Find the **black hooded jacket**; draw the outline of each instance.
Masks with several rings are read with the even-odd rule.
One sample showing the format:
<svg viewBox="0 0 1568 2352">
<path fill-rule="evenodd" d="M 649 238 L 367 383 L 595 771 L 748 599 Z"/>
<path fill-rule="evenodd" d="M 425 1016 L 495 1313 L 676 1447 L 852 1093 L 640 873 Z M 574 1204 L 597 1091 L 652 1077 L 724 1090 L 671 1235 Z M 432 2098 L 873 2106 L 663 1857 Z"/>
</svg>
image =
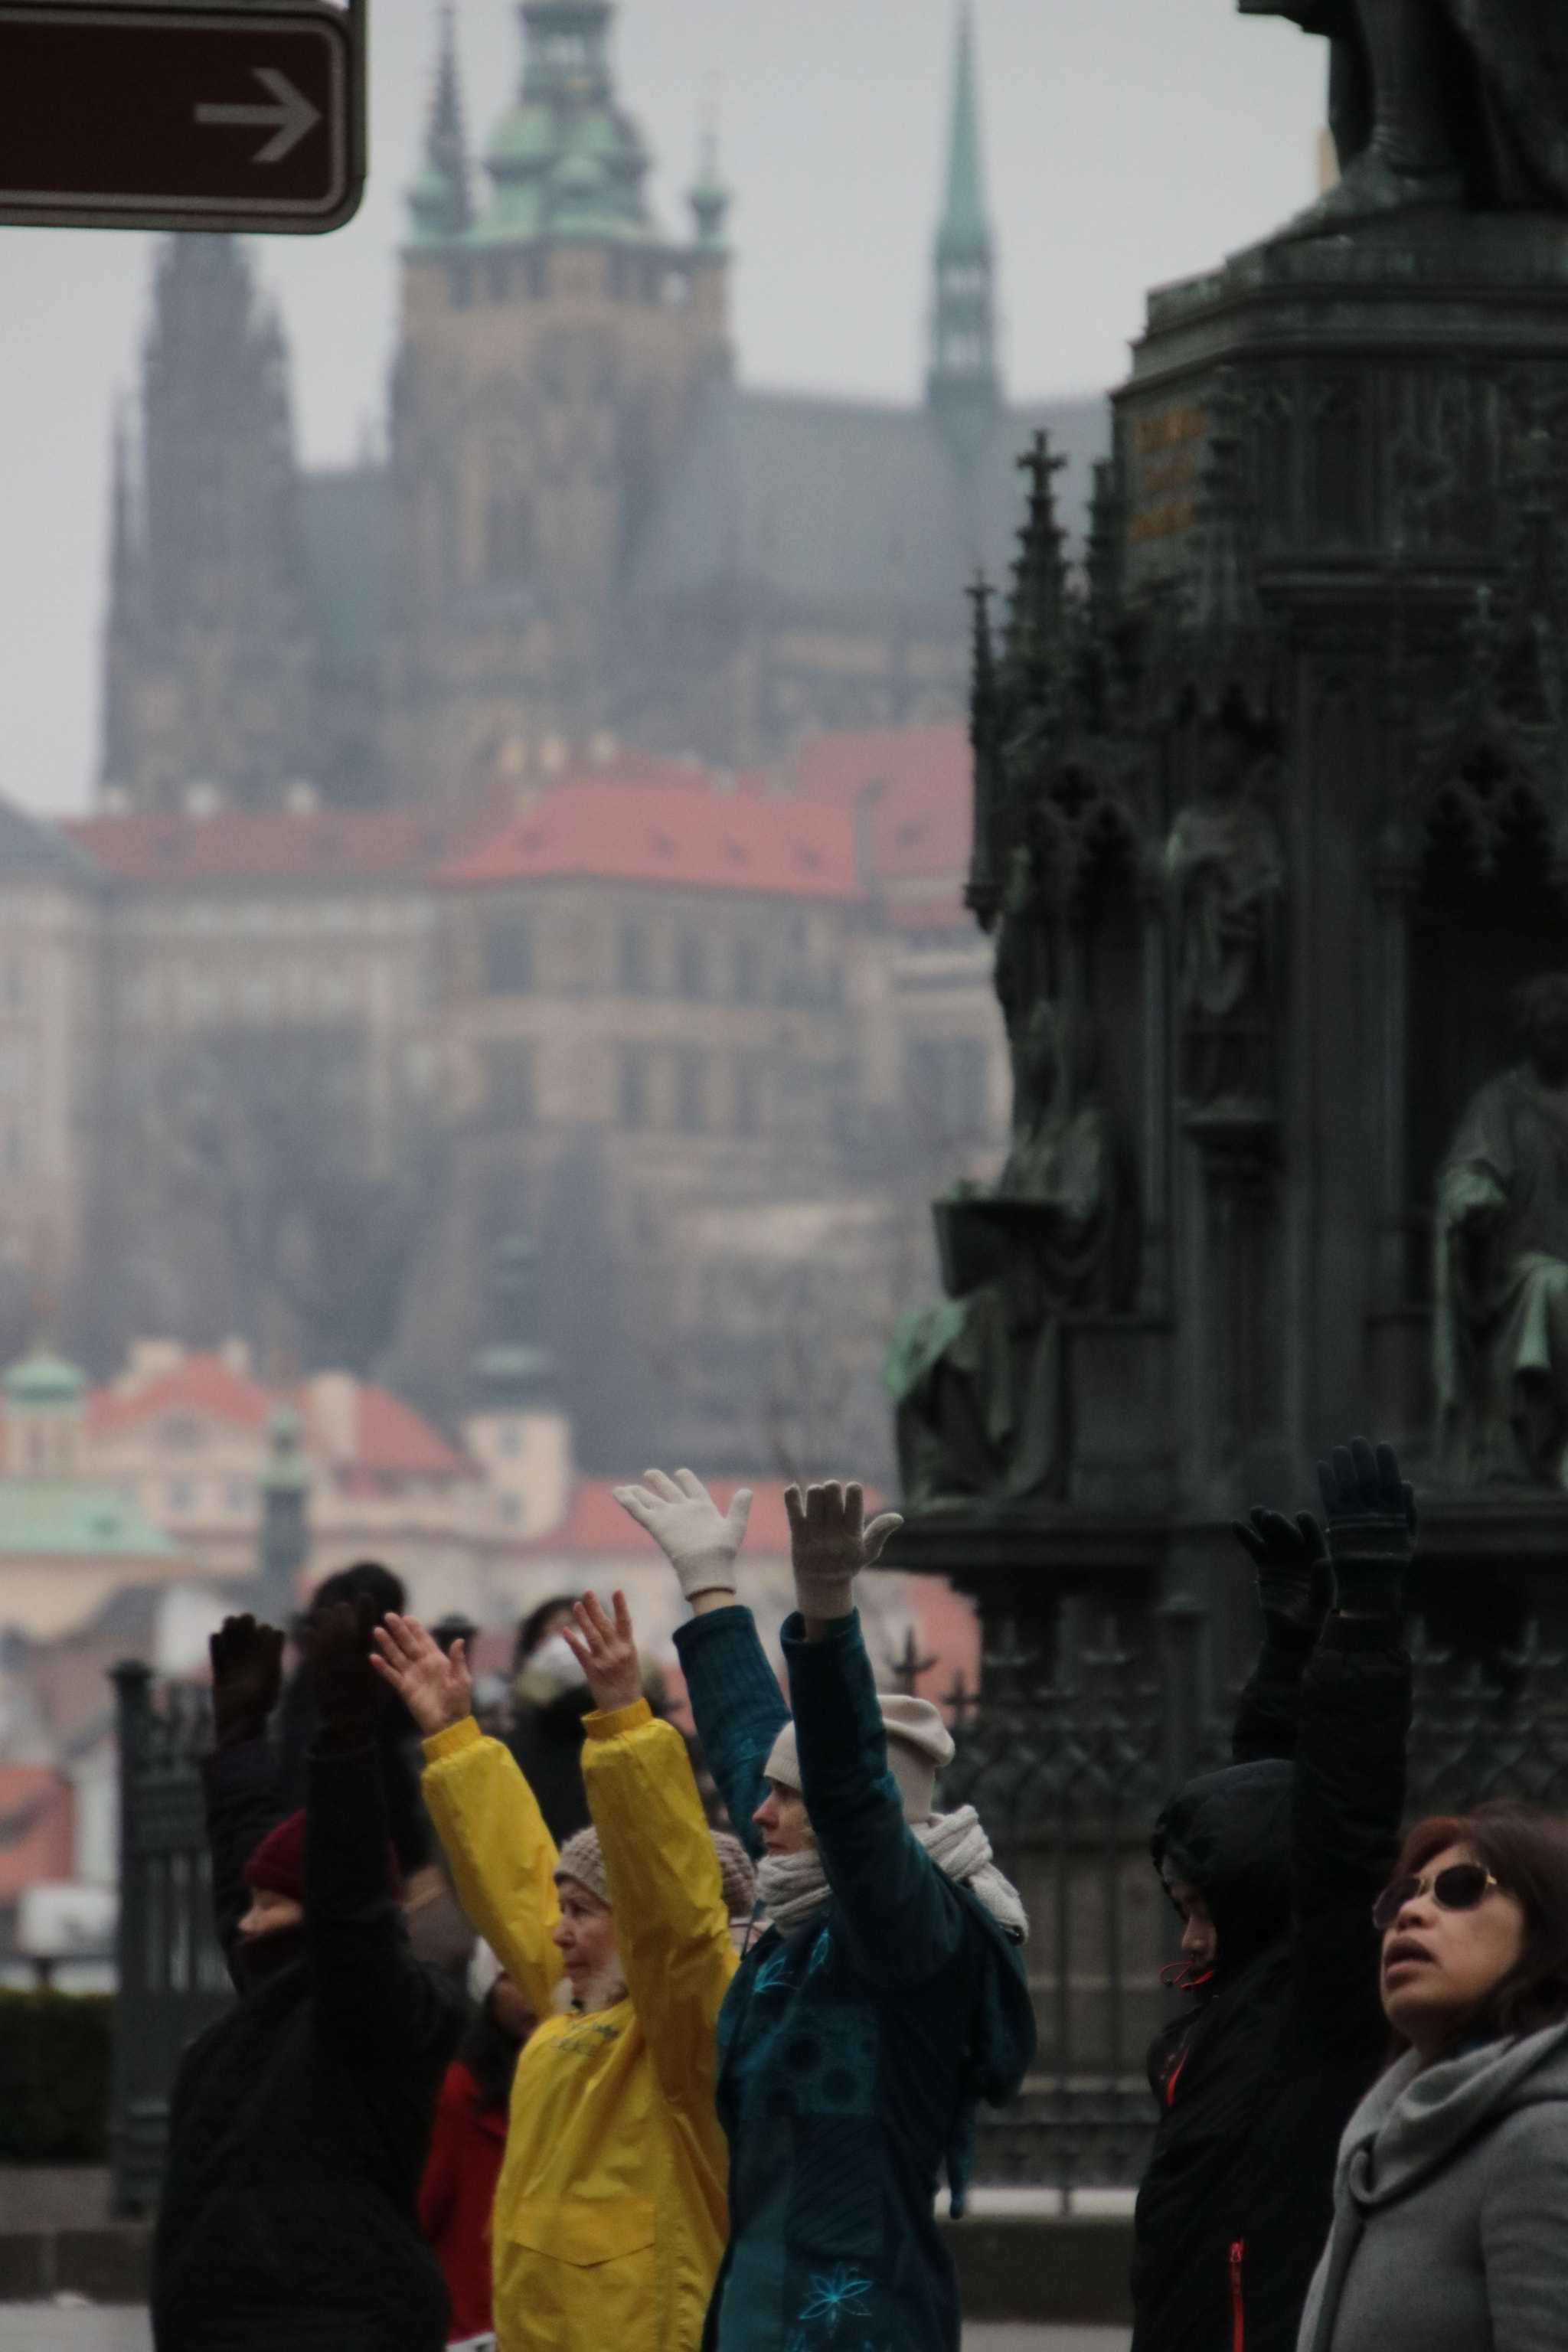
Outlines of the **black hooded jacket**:
<svg viewBox="0 0 1568 2352">
<path fill-rule="evenodd" d="M 1293 2352 L 1306 2292 L 1329 2228 L 1335 2154 L 1345 2122 L 1378 2070 L 1386 2044 L 1371 1909 L 1397 1857 L 1411 1677 L 1396 1619 L 1349 1622 L 1332 1616 L 1311 1654 L 1267 1644 L 1242 1701 L 1232 1745 L 1237 1762 L 1188 1782 L 1161 1817 L 1151 1843 L 1157 1867 L 1203 1893 L 1217 1928 L 1217 1966 L 1194 2007 L 1154 2037 L 1148 2074 L 1162 2111 L 1153 2152 L 1139 2196 L 1135 2223 L 1133 2352 Z"/>
<path fill-rule="evenodd" d="M 442 1974 L 413 1959 L 389 1879 L 387 1812 L 380 1757 L 370 1745 L 351 1754 L 311 1754 L 306 1767 L 305 1927 L 260 1939 L 279 1965 L 190 2046 L 173 2093 L 168 2165 L 155 2236 L 151 2304 L 157 2352 L 442 2352 L 449 2307 L 440 2267 L 417 2222 L 416 2202 L 438 2088 L 464 2023 L 462 1998 Z M 272 1750 L 262 1738 L 217 1752 L 205 1768 L 217 1927 L 237 1982 L 236 1927 L 247 1902 L 242 1865 L 279 1814 Z"/>
</svg>

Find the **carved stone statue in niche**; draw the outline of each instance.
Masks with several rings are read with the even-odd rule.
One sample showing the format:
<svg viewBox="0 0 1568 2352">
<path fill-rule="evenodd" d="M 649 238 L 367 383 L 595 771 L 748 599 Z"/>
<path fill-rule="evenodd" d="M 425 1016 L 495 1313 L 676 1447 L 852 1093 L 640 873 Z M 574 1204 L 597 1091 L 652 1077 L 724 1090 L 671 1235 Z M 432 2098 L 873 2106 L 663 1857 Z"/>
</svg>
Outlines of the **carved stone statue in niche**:
<svg viewBox="0 0 1568 2352">
<path fill-rule="evenodd" d="M 1568 11 L 1560 0 L 1239 0 L 1241 12 L 1283 16 L 1331 42 L 1330 115 L 1342 170 L 1341 183 L 1291 226 L 1296 234 L 1333 232 L 1362 217 L 1433 205 L 1568 211 Z"/>
<path fill-rule="evenodd" d="M 884 1374 L 894 1399 L 904 1499 L 915 1507 L 974 1496 L 1021 1497 L 1052 1493 L 1064 1469 L 1062 1316 L 1111 1304 L 1122 1231 L 1115 1155 L 1104 1109 L 1095 1097 L 1095 1054 L 1089 1027 L 1049 1001 L 1037 1003 L 1014 1033 L 1015 1111 L 1011 1150 L 994 1187 L 961 1186 L 936 1205 L 945 1297 L 900 1318 Z"/>
<path fill-rule="evenodd" d="M 1257 735 L 1243 721 L 1226 718 L 1205 731 L 1198 798 L 1177 816 L 1164 851 L 1164 868 L 1177 948 L 1177 998 L 1183 1044 L 1182 1094 L 1190 1110 L 1244 1105 L 1266 1108 L 1273 1099 L 1272 1044 L 1284 870 L 1279 837 L 1267 802 L 1279 763 L 1271 753 L 1260 755 Z"/>
<path fill-rule="evenodd" d="M 1441 1454 L 1450 1470 L 1468 1480 L 1525 1479 L 1561 1486 L 1568 1483 L 1568 972 L 1543 974 L 1521 992 L 1519 1003 L 1528 1059 L 1480 1088 L 1463 1116 L 1438 1174 L 1436 1189 L 1435 1351 Z"/>
</svg>

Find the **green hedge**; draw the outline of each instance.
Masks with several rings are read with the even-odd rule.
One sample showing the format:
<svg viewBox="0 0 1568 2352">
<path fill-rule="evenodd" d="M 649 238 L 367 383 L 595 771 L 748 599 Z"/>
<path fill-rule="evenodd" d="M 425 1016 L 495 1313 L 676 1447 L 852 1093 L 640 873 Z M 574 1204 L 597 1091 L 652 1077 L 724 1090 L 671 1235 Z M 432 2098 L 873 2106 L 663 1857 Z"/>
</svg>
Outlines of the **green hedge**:
<svg viewBox="0 0 1568 2352">
<path fill-rule="evenodd" d="M 112 2055 L 114 2002 L 111 1996 L 76 1996 L 49 1991 L 25 1992 L 0 1990 L 0 2163 L 12 2165 L 106 2162 Z"/>
</svg>

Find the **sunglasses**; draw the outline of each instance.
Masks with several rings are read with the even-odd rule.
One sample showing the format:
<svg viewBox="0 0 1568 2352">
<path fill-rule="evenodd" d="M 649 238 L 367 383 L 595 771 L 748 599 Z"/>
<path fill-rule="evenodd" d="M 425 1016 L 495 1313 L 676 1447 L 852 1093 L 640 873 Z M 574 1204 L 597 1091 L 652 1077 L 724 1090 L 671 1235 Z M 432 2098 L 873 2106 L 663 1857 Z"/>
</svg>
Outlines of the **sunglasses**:
<svg viewBox="0 0 1568 2352">
<path fill-rule="evenodd" d="M 1428 1884 L 1422 1876 L 1411 1875 L 1394 1880 L 1378 1896 L 1372 1911 L 1373 1926 L 1382 1933 L 1392 1927 L 1405 1905 L 1427 1891 L 1440 1908 L 1449 1911 L 1464 1911 L 1478 1908 L 1488 1892 L 1499 1887 L 1500 1882 L 1479 1863 L 1462 1863 L 1442 1869 Z"/>
</svg>

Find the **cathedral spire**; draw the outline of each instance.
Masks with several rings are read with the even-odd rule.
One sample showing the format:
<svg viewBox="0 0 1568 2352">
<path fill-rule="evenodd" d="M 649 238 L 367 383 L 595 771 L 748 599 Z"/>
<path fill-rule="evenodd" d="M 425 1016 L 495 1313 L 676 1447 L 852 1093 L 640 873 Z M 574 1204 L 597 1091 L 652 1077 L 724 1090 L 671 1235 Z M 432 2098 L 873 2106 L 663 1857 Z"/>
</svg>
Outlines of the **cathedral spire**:
<svg viewBox="0 0 1568 2352">
<path fill-rule="evenodd" d="M 471 223 L 469 165 L 456 44 L 453 0 L 442 0 L 439 15 L 439 42 L 436 79 L 430 105 L 424 165 L 406 195 L 418 239 L 437 241 L 463 235 Z"/>
<path fill-rule="evenodd" d="M 722 174 L 719 161 L 717 108 L 710 102 L 705 109 L 700 148 L 698 174 L 688 198 L 696 230 L 698 248 L 708 254 L 722 254 L 732 193 Z"/>
<path fill-rule="evenodd" d="M 963 463 L 973 462 L 987 440 L 1002 402 L 995 346 L 994 243 L 986 210 L 971 0 L 961 0 L 944 206 L 934 247 L 934 294 L 928 403 L 951 447 Z"/>
</svg>

